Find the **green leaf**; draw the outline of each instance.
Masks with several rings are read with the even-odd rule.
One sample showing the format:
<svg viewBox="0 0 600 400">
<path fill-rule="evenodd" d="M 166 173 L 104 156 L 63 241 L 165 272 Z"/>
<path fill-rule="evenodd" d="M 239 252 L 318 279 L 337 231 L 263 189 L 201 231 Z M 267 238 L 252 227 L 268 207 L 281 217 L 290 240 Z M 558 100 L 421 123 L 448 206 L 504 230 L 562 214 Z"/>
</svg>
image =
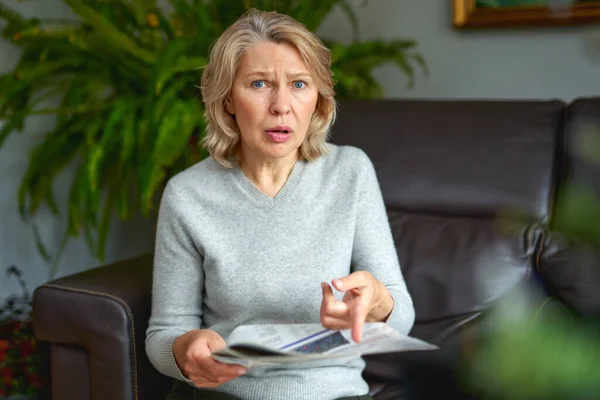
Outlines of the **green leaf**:
<svg viewBox="0 0 600 400">
<path fill-rule="evenodd" d="M 80 28 L 75 26 L 46 27 L 43 29 L 36 25 L 19 31 L 15 35 L 15 44 L 19 44 L 21 46 L 42 46 L 46 47 L 52 44 L 53 46 L 61 45 L 65 45 L 67 40 L 69 40 L 73 35 L 77 34 Z"/>
<path fill-rule="evenodd" d="M 118 181 L 109 186 L 104 201 L 104 205 L 99 225 L 97 239 L 98 239 L 97 256 L 100 261 L 104 261 L 106 244 L 110 229 L 110 227 L 116 202 L 115 198 L 116 196 L 116 191 L 114 186 L 118 186 Z"/>
<path fill-rule="evenodd" d="M 44 261 L 49 262 L 52 258 L 42 240 L 38 225 L 34 223 L 32 223 L 32 229 L 34 236 L 35 241 L 38 252 L 42 257 Z"/>
<path fill-rule="evenodd" d="M 136 128 L 137 119 L 136 112 L 136 108 L 132 107 L 126 109 L 122 120 L 121 143 L 121 148 L 119 156 L 119 161 L 121 165 L 126 164 L 132 156 L 135 149 L 137 133 Z"/>
<path fill-rule="evenodd" d="M 77 174 L 70 191 L 69 202 L 68 231 L 69 236 L 77 237 L 82 229 L 84 238 L 89 249 L 93 256 L 97 254 L 95 243 L 92 230 L 97 226 L 96 213 L 90 208 L 89 187 L 87 180 L 87 174 L 83 166 L 78 169 Z"/>
<path fill-rule="evenodd" d="M 137 46 L 134 41 L 124 34 L 111 24 L 103 17 L 93 9 L 87 6 L 80 0 L 63 0 L 74 12 L 93 26 L 104 35 L 102 38 L 107 45 L 115 47 L 125 51 L 129 54 L 146 63 L 151 64 L 156 61 L 155 55 Z"/>
<path fill-rule="evenodd" d="M 29 82 L 19 80 L 15 79 L 14 74 L 7 74 L 0 76 L 0 84 L 2 88 L 0 91 L 0 113 L 5 113 L 9 110 L 19 111 L 19 110 L 14 103 L 21 100 L 19 106 L 23 106 L 23 102 L 26 106 L 30 99 L 30 86 Z"/>
<path fill-rule="evenodd" d="M 74 237 L 78 237 L 84 219 L 81 204 L 83 200 L 82 189 L 82 183 L 85 175 L 85 169 L 81 166 L 78 170 L 69 190 L 69 192 L 67 226 L 67 231 L 70 236 Z"/>
<path fill-rule="evenodd" d="M 112 152 L 114 147 L 120 142 L 123 133 L 117 131 L 118 125 L 122 123 L 123 117 L 127 111 L 131 106 L 131 100 L 126 98 L 119 101 L 115 102 L 109 113 L 104 125 L 100 140 L 91 146 L 89 150 L 86 168 L 88 175 L 88 180 L 90 184 L 90 192 L 91 196 L 96 198 L 100 196 L 100 186 L 102 177 L 100 175 L 101 165 Z M 97 130 L 92 130 L 88 132 L 95 136 Z"/>
<path fill-rule="evenodd" d="M 0 148 L 1 148 L 4 142 L 11 133 L 17 128 L 16 123 L 15 125 L 16 120 L 9 120 L 3 124 L 0 130 Z"/>
<path fill-rule="evenodd" d="M 306 25 L 307 28 L 312 31 L 316 31 L 321 24 L 326 15 L 331 11 L 336 4 L 340 3 L 340 0 L 329 1 L 313 0 L 305 0 L 303 1 L 297 1 L 290 6 L 288 11 L 289 15 Z"/>
<path fill-rule="evenodd" d="M 28 20 L 23 17 L 23 16 L 13 9 L 7 6 L 2 2 L 0 2 L 0 19 L 4 19 L 10 23 L 14 29 L 20 30 L 25 28 L 29 24 Z"/>
<path fill-rule="evenodd" d="M 397 66 L 403 71 L 408 78 L 408 85 L 409 87 L 413 87 L 414 83 L 414 70 L 412 66 L 407 62 L 406 58 L 402 56 L 397 56 L 399 57 L 395 57 L 394 61 Z"/>
<path fill-rule="evenodd" d="M 412 53 L 414 54 L 411 54 L 412 59 L 420 66 L 425 76 L 429 76 L 429 71 L 428 66 L 424 58 L 421 54 L 416 53 Z"/>
<path fill-rule="evenodd" d="M 131 198 L 131 192 L 136 189 L 132 187 L 132 167 L 123 169 L 125 170 L 121 172 L 121 180 L 118 191 L 117 208 L 117 212 L 119 217 L 124 220 L 131 214 L 130 210 L 134 208 L 130 205 L 137 202 Z"/>
<path fill-rule="evenodd" d="M 200 74 L 199 69 L 207 64 L 207 60 L 202 57 L 194 57 L 196 58 L 184 59 L 180 59 L 177 64 L 172 66 L 170 70 L 163 69 L 157 81 L 156 86 L 156 93 L 159 94 L 162 90 L 166 81 L 171 78 L 178 73 L 198 71 L 198 81 L 200 81 Z"/>
<path fill-rule="evenodd" d="M 141 211 L 144 216 L 148 217 L 153 208 L 153 197 L 158 189 L 162 184 L 166 176 L 166 171 L 159 165 L 148 165 L 148 171 L 146 180 L 141 187 Z"/>
<path fill-rule="evenodd" d="M 156 10 L 158 8 L 157 1 L 158 0 L 131 0 L 132 4 L 135 6 L 148 12 Z"/>
<path fill-rule="evenodd" d="M 160 56 L 156 64 L 154 75 L 154 84 L 156 95 L 159 95 L 162 91 L 166 82 L 177 74 L 184 72 L 192 72 L 196 71 L 207 64 L 207 59 L 203 57 L 193 57 L 189 58 L 186 54 L 188 50 L 188 43 L 184 40 L 180 39 L 176 39 L 169 44 Z M 199 82 L 200 72 L 194 72 L 198 74 L 198 80 Z"/>
<path fill-rule="evenodd" d="M 21 215 L 25 217 L 26 209 L 28 214 L 34 214 L 46 198 L 52 183 L 56 177 L 75 156 L 84 145 L 82 130 L 86 124 L 87 120 L 82 119 L 70 121 L 66 124 L 60 125 L 53 131 L 47 134 L 44 140 L 34 148 L 29 159 L 29 163 L 18 192 L 18 202 Z M 29 196 L 29 205 L 26 204 Z"/>
<path fill-rule="evenodd" d="M 49 280 L 54 279 L 58 270 L 60 260 L 68 242 L 70 236 L 67 230 L 63 235 L 57 252 L 52 263 L 51 267 L 49 271 Z"/>
<path fill-rule="evenodd" d="M 194 103 L 181 101 L 175 101 L 165 114 L 160 125 L 157 139 L 153 154 L 153 163 L 163 166 L 169 166 L 181 155 L 198 123 L 200 114 L 197 107 Z"/>
<path fill-rule="evenodd" d="M 49 185 L 47 191 L 46 197 L 45 198 L 45 202 L 48 206 L 51 211 L 55 216 L 59 216 L 59 211 L 54 194 L 53 190 L 51 185 Z"/>
<path fill-rule="evenodd" d="M 164 92 L 155 98 L 153 97 L 151 101 L 155 102 L 153 109 L 149 107 L 149 110 L 153 110 L 153 114 L 151 116 L 155 124 L 159 125 L 165 114 L 165 110 L 181 97 L 181 93 L 184 88 L 188 83 L 184 80 L 175 80 Z"/>
<path fill-rule="evenodd" d="M 16 74 L 18 80 L 30 81 L 40 79 L 41 77 L 59 74 L 66 67 L 78 68 L 81 64 L 81 60 L 75 59 L 64 59 L 66 60 L 45 63 L 40 65 L 18 67 Z"/>
<path fill-rule="evenodd" d="M 200 114 L 197 107 L 194 103 L 176 100 L 165 112 L 160 124 L 155 144 L 152 151 L 152 157 L 145 163 L 141 185 L 141 193 L 142 211 L 146 216 L 153 208 L 153 204 L 154 196 L 157 190 L 163 182 L 166 175 L 166 167 L 171 167 L 186 149 L 192 134 L 199 124 Z"/>
</svg>

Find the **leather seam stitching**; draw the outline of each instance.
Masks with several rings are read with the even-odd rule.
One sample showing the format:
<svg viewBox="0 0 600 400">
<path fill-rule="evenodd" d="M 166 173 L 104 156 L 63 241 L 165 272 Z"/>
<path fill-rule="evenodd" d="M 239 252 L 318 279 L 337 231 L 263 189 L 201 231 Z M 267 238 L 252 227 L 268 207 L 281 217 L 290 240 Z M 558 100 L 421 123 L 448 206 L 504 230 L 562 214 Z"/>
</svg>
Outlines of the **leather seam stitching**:
<svg viewBox="0 0 600 400">
<path fill-rule="evenodd" d="M 70 288 L 54 284 L 45 284 L 40 287 L 57 289 L 69 292 L 87 294 L 110 299 L 120 304 L 126 312 L 129 319 L 130 340 L 133 369 L 133 377 L 132 375 L 134 389 L 135 399 L 139 398 L 138 394 L 137 375 L 137 361 L 136 357 L 137 353 L 135 342 L 135 331 L 132 312 L 126 302 L 120 298 L 116 296 L 104 293 L 83 289 L 78 289 Z"/>
</svg>

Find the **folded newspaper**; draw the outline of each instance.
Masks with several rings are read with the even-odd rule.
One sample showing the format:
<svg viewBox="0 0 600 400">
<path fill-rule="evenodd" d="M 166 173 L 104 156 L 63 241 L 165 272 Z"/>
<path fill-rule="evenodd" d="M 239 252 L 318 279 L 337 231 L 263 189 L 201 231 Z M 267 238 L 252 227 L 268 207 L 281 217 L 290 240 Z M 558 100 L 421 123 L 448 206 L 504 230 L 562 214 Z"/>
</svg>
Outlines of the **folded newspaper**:
<svg viewBox="0 0 600 400">
<path fill-rule="evenodd" d="M 231 334 L 227 340 L 227 347 L 212 354 L 213 358 L 223 363 L 250 366 L 282 366 L 322 360 L 332 360 L 370 354 L 420 350 L 432 350 L 438 347 L 416 338 L 400 334 L 384 322 L 365 323 L 363 330 L 363 338 L 358 344 L 351 339 L 351 330 L 325 330 L 321 324 L 282 324 L 248 325 L 238 327 Z"/>
</svg>

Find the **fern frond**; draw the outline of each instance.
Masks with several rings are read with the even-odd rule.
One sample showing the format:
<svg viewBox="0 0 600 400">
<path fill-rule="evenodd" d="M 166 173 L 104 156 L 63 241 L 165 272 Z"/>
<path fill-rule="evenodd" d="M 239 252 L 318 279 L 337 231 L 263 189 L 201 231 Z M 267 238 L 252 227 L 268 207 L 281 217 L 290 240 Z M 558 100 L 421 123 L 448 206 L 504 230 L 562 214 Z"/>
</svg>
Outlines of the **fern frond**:
<svg viewBox="0 0 600 400">
<path fill-rule="evenodd" d="M 156 61 L 155 55 L 135 45 L 134 41 L 129 37 L 124 34 L 93 9 L 87 6 L 80 0 L 64 0 L 67 5 L 78 15 L 103 34 L 101 39 L 107 47 L 117 47 L 132 56 L 148 64 L 151 64 Z"/>
</svg>

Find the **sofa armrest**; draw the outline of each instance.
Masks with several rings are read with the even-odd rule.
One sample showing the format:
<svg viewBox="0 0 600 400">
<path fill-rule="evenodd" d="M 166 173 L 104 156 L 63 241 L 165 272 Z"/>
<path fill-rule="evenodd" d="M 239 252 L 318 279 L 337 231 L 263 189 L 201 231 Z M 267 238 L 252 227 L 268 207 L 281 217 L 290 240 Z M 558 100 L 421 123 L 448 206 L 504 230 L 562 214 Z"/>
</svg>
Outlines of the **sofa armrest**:
<svg viewBox="0 0 600 400">
<path fill-rule="evenodd" d="M 145 334 L 151 309 L 152 255 L 144 255 L 52 281 L 45 284 L 36 289 L 33 296 L 33 321 L 35 333 L 38 340 L 51 343 L 51 369 L 54 400 L 86 399 L 137 400 L 165 398 L 171 388 L 172 380 L 158 373 L 150 363 L 145 353 Z"/>
</svg>

